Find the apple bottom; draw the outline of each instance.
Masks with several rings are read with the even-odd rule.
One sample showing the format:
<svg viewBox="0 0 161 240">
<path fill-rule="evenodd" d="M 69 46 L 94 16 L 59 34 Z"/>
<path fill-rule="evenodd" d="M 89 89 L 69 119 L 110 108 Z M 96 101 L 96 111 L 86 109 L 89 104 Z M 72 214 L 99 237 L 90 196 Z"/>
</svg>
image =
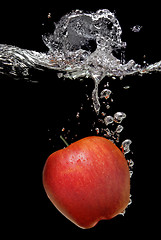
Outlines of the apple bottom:
<svg viewBox="0 0 161 240">
<path fill-rule="evenodd" d="M 115 193 L 111 193 L 111 197 L 104 197 L 104 201 L 98 201 L 97 196 L 93 196 L 93 194 L 89 194 L 89 190 L 85 194 L 85 198 L 80 197 L 81 193 L 84 194 L 84 192 L 82 193 L 79 188 L 80 196 L 79 194 L 75 194 L 74 199 L 75 203 L 71 202 L 70 199 L 73 199 L 73 194 L 72 196 L 69 192 L 67 193 L 68 197 L 68 200 L 66 196 L 65 197 L 65 207 L 63 207 L 63 199 L 61 204 L 61 200 L 56 200 L 55 198 L 48 196 L 51 201 L 56 208 L 68 219 L 72 222 L 79 227 L 83 229 L 88 229 L 93 227 L 101 220 L 108 220 L 116 216 L 124 210 L 127 206 L 129 202 L 129 201 L 125 202 L 123 206 L 121 201 L 119 203 L 119 199 L 114 201 L 112 200 L 115 196 Z M 66 195 L 66 191 L 63 191 L 65 193 L 61 195 Z M 99 196 L 101 197 L 101 193 Z M 111 208 L 112 205 L 112 210 Z"/>
<path fill-rule="evenodd" d="M 129 198 L 127 198 L 127 192 L 129 192 L 129 185 L 126 190 L 124 182 L 128 181 L 121 176 L 115 178 L 115 181 L 109 176 L 102 171 L 102 175 L 96 181 L 96 173 L 92 174 L 93 170 L 87 173 L 86 172 L 82 173 L 77 170 L 77 174 L 70 172 L 70 176 L 66 173 L 63 174 L 63 180 L 62 178 L 56 181 L 56 184 L 52 184 L 52 189 L 48 188 L 48 196 L 51 201 L 58 210 L 67 218 L 81 228 L 87 229 L 95 226 L 98 221 L 105 219 L 111 219 L 117 215 L 125 209 L 129 202 Z M 119 181 L 122 182 L 122 184 L 119 184 Z M 112 186 L 110 185 L 112 181 Z M 124 188 L 120 186 L 123 185 Z"/>
</svg>

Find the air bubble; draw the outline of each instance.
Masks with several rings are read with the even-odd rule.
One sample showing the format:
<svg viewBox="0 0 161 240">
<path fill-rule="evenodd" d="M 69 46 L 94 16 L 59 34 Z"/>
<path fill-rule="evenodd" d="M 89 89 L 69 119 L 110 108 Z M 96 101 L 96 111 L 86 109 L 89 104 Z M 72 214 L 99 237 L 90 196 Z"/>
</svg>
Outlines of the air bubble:
<svg viewBox="0 0 161 240">
<path fill-rule="evenodd" d="M 140 32 L 140 31 L 142 27 L 143 26 L 138 25 L 134 25 L 136 26 L 131 27 L 131 30 L 134 32 Z"/>
<path fill-rule="evenodd" d="M 122 150 L 123 148 L 123 153 L 126 154 L 130 152 L 130 146 L 132 142 L 130 139 L 127 139 L 123 141 L 121 145 Z"/>
<path fill-rule="evenodd" d="M 132 159 L 128 160 L 127 160 L 129 167 L 129 168 L 133 168 L 134 164 L 134 163 Z"/>
<path fill-rule="evenodd" d="M 96 133 L 99 134 L 100 131 L 99 128 L 95 128 Z"/>
<path fill-rule="evenodd" d="M 130 88 L 130 86 L 128 85 L 126 86 L 122 87 L 126 90 Z"/>
<path fill-rule="evenodd" d="M 110 109 L 110 105 L 108 103 L 106 106 L 106 109 Z"/>
<path fill-rule="evenodd" d="M 101 98 L 109 99 L 107 98 L 109 98 L 111 94 L 111 90 L 107 89 L 105 89 L 101 92 L 100 97 Z"/>
<path fill-rule="evenodd" d="M 104 119 L 105 124 L 108 125 L 112 123 L 113 123 L 114 118 L 111 116 L 106 116 Z"/>
<path fill-rule="evenodd" d="M 123 112 L 116 112 L 114 115 L 114 121 L 117 123 L 121 123 L 124 118 L 126 118 L 126 114 Z"/>
<path fill-rule="evenodd" d="M 126 212 L 125 208 L 123 211 L 118 214 L 124 216 Z"/>
<path fill-rule="evenodd" d="M 117 133 L 121 133 L 123 131 L 124 127 L 122 125 L 118 125 L 115 131 Z"/>
<path fill-rule="evenodd" d="M 129 172 L 130 174 L 130 179 L 132 177 L 133 173 L 134 172 L 130 170 Z"/>
</svg>

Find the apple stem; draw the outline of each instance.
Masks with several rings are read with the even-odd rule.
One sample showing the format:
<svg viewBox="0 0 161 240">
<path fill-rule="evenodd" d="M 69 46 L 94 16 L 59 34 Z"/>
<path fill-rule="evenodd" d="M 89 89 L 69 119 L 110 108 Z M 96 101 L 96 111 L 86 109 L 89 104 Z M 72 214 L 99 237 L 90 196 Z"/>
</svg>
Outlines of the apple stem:
<svg viewBox="0 0 161 240">
<path fill-rule="evenodd" d="M 64 142 L 67 147 L 69 146 L 69 145 L 66 140 L 61 136 L 63 135 L 60 135 L 60 139 Z"/>
</svg>

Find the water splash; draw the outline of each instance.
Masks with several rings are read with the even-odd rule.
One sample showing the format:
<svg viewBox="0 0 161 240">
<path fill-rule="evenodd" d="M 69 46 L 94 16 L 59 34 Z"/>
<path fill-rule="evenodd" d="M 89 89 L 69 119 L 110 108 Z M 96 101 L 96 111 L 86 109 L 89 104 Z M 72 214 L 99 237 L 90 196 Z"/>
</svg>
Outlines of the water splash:
<svg viewBox="0 0 161 240">
<path fill-rule="evenodd" d="M 48 53 L 43 53 L 19 48 L 17 47 L 4 44 L 0 44 L 0 73 L 4 74 L 8 74 L 14 77 L 29 79 L 30 75 L 29 70 L 32 68 L 41 69 L 46 68 L 53 69 L 58 71 L 58 77 L 63 77 L 72 79 L 83 78 L 92 78 L 95 83 L 95 87 L 92 93 L 93 104 L 96 112 L 98 114 L 100 110 L 99 94 L 98 93 L 99 84 L 105 76 L 112 77 L 118 77 L 122 78 L 123 76 L 137 74 L 144 74 L 155 71 L 161 71 L 161 61 L 142 67 L 133 60 L 131 60 L 126 63 L 124 59 L 120 59 L 116 58 L 114 53 L 119 51 L 123 53 L 126 47 L 126 43 L 121 40 L 122 29 L 118 21 L 113 13 L 106 9 L 102 9 L 94 13 L 86 13 L 80 10 L 76 10 L 62 17 L 58 23 L 55 23 L 55 29 L 53 34 L 46 34 L 42 36 L 43 41 L 49 49 Z"/>
</svg>

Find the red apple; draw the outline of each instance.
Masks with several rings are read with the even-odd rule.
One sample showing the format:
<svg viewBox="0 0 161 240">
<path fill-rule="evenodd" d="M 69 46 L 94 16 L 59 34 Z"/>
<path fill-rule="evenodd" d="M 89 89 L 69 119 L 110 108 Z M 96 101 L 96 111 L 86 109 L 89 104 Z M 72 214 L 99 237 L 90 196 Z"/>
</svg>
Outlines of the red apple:
<svg viewBox="0 0 161 240">
<path fill-rule="evenodd" d="M 126 208 L 129 202 L 130 194 L 130 178 L 128 164 L 123 154 L 115 144 L 105 138 L 96 136 L 92 136 L 80 140 L 70 145 L 66 148 L 58 151 L 50 155 L 45 164 L 43 172 L 43 184 L 48 197 L 58 210 L 70 220 L 78 226 L 86 229 L 95 226 L 99 220 L 106 219 L 110 219 L 116 216 Z"/>
</svg>

